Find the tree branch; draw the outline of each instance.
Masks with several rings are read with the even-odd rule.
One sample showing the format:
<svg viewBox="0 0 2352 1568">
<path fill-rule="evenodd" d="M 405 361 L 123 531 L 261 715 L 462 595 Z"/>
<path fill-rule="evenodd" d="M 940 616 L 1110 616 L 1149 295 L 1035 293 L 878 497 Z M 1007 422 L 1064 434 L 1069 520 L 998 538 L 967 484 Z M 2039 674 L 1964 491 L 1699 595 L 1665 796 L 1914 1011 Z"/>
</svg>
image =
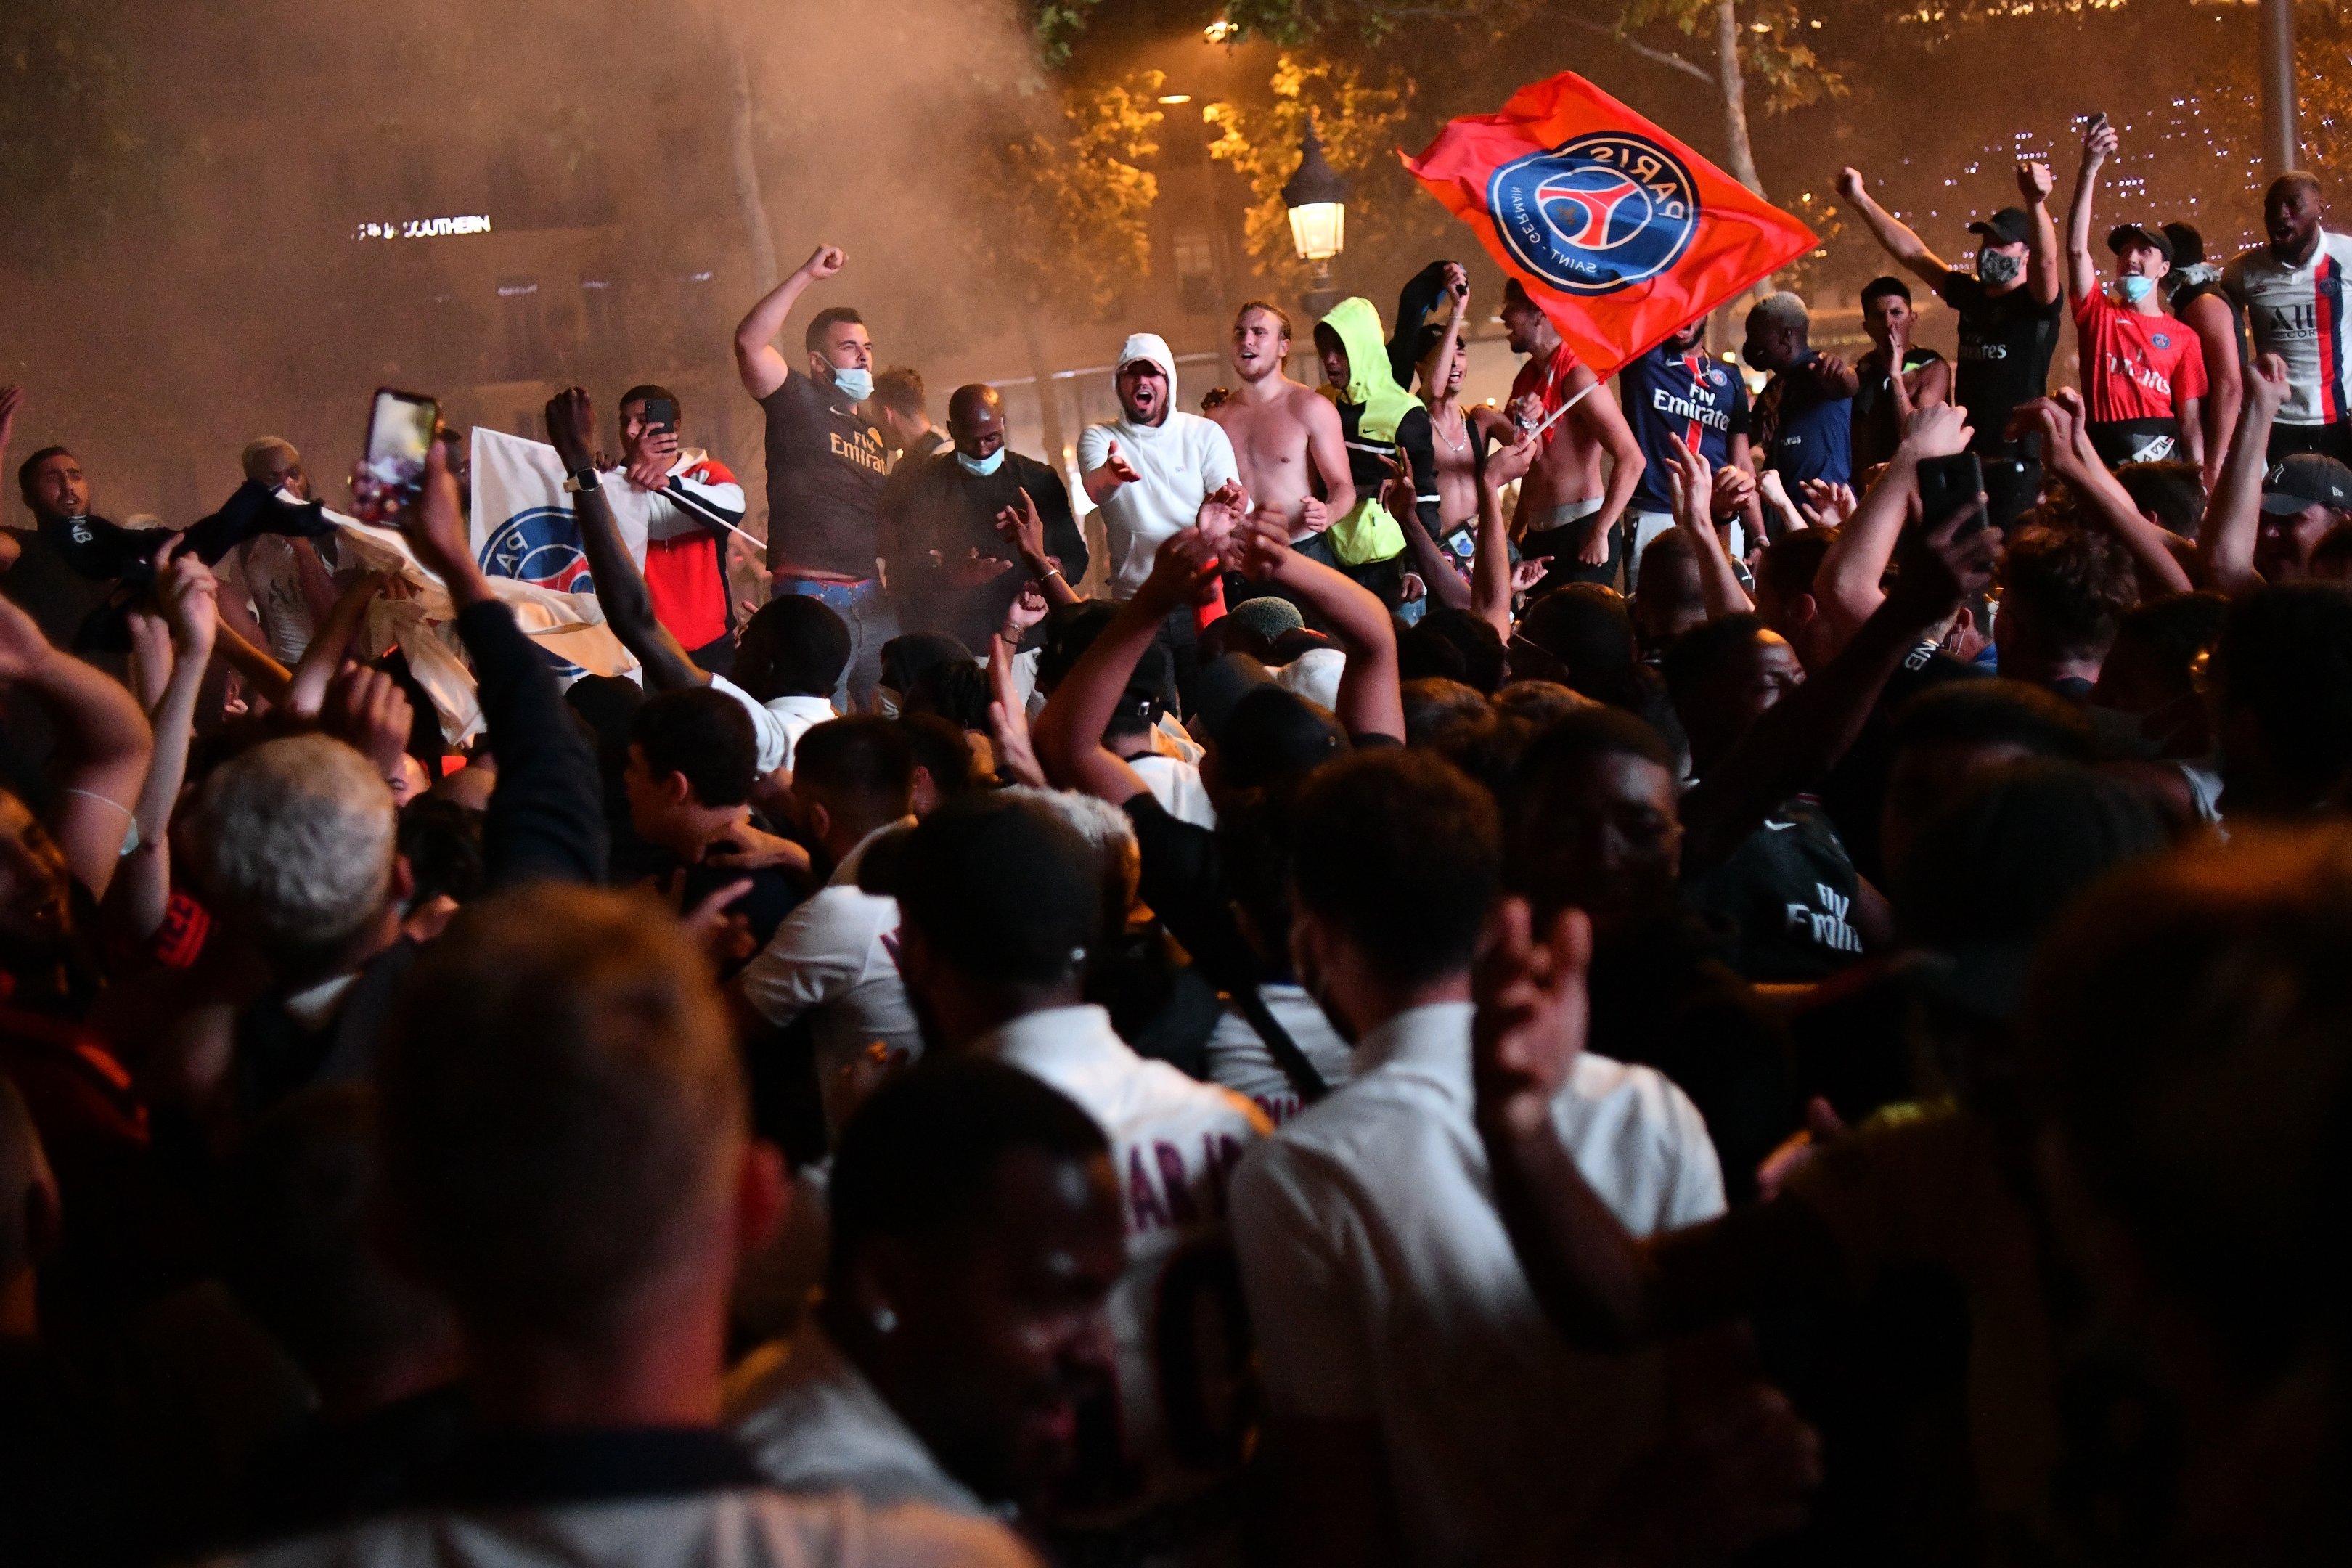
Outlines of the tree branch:
<svg viewBox="0 0 2352 1568">
<path fill-rule="evenodd" d="M 1638 56 L 1681 71 L 1714 87 L 1719 86 L 1715 74 L 1678 55 L 1643 44 L 1624 36 L 1607 25 L 1582 18 L 1566 18 L 1571 25 L 1606 36 L 1623 47 Z"/>
</svg>

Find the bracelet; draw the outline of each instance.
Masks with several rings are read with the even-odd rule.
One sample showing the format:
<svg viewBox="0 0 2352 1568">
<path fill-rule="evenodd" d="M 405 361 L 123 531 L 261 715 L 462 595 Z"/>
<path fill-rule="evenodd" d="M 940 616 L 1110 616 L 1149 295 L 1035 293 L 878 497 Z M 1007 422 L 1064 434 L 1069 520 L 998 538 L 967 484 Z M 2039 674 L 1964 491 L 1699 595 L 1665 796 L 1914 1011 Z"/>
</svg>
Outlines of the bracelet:
<svg viewBox="0 0 2352 1568">
<path fill-rule="evenodd" d="M 1067 580 L 1059 567 L 1051 567 L 1036 580 L 1042 584 L 1047 577 L 1063 577 L 1066 584 Z"/>
</svg>

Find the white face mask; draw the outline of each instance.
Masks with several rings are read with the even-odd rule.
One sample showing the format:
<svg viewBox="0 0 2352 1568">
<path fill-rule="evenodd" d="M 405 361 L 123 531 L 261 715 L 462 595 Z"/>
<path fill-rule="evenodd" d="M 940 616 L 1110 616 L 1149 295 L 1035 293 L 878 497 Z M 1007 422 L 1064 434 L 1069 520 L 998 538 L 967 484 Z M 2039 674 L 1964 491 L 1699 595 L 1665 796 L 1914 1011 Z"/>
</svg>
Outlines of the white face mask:
<svg viewBox="0 0 2352 1568">
<path fill-rule="evenodd" d="M 857 367 L 835 367 L 832 371 L 834 386 L 851 402 L 863 402 L 873 394 L 873 378 L 870 370 Z"/>
<path fill-rule="evenodd" d="M 1004 458 L 1004 448 L 1001 446 L 984 458 L 972 458 L 959 450 L 955 454 L 956 462 L 967 473 L 975 477 L 986 477 L 993 474 L 1001 468 Z"/>
</svg>

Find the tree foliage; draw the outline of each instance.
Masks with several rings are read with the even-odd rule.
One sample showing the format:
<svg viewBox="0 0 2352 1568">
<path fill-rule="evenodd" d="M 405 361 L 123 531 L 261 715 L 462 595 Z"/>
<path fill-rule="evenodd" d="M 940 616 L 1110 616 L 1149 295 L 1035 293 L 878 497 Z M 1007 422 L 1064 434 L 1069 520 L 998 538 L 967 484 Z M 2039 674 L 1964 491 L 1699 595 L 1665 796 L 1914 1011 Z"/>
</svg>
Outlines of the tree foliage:
<svg viewBox="0 0 2352 1568">
<path fill-rule="evenodd" d="M 1130 283 L 1149 273 L 1150 257 L 1149 216 L 1158 194 L 1158 177 L 1143 164 L 1159 152 L 1155 135 L 1165 116 L 1155 101 L 1165 81 L 1161 72 L 1145 69 L 1101 84 L 1065 86 L 1052 123 L 1005 141 L 995 149 L 986 231 L 997 237 L 996 267 L 1004 282 L 1033 305 L 1084 306 L 1099 318 Z"/>
<path fill-rule="evenodd" d="M 1349 251 L 1376 250 L 1412 193 L 1391 152 L 1397 128 L 1408 113 L 1411 86 L 1399 71 L 1376 76 L 1367 68 L 1327 58 L 1309 60 L 1286 51 L 1279 57 L 1265 99 L 1254 103 L 1219 101 L 1203 110 L 1216 132 L 1208 152 L 1243 174 L 1253 198 L 1245 218 L 1245 242 L 1262 275 L 1284 286 L 1303 289 L 1310 270 L 1294 252 L 1280 189 L 1296 171 L 1311 113 L 1331 166 L 1351 183 L 1347 217 Z"/>
</svg>

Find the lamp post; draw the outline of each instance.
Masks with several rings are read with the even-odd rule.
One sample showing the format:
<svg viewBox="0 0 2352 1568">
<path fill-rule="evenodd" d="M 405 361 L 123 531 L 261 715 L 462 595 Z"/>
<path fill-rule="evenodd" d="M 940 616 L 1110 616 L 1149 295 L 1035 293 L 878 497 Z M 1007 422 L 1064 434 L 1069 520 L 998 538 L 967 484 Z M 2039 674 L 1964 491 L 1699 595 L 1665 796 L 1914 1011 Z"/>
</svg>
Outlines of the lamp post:
<svg viewBox="0 0 2352 1568">
<path fill-rule="evenodd" d="M 1337 300 L 1330 282 L 1329 262 L 1344 249 L 1345 201 L 1349 191 L 1347 183 L 1326 160 L 1312 110 L 1301 148 L 1301 163 L 1280 194 L 1286 206 L 1295 247 L 1300 258 L 1315 265 L 1314 281 L 1305 300 L 1310 315 L 1320 318 Z"/>
</svg>

